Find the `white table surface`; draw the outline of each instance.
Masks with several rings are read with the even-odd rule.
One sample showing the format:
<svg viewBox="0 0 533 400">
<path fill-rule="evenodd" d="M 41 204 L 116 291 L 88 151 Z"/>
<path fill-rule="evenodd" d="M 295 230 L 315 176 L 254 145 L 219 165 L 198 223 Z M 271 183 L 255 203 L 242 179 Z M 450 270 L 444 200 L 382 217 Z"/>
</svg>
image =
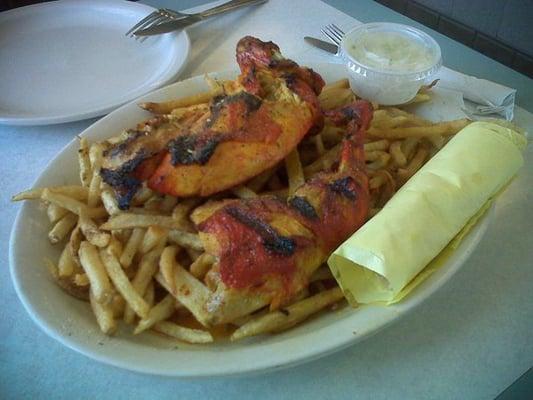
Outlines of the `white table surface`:
<svg viewBox="0 0 533 400">
<path fill-rule="evenodd" d="M 47 336 L 31 321 L 15 294 L 8 271 L 8 242 L 12 224 L 19 206 L 9 202 L 10 195 L 30 186 L 50 159 L 72 138 L 96 119 L 54 126 L 24 127 L 0 126 L 1 265 L 0 276 L 0 399 L 93 399 L 173 398 L 336 399 L 427 399 L 493 399 L 533 365 L 533 304 L 531 292 L 533 281 L 533 218 L 530 213 L 533 202 L 533 146 L 527 149 L 525 166 L 497 203 L 495 217 L 480 245 L 460 271 L 447 284 L 409 315 L 376 335 L 341 352 L 313 362 L 279 372 L 251 377 L 196 380 L 181 380 L 142 375 L 99 364 L 64 347 Z M 309 61 L 331 61 L 331 57 L 312 48 L 302 41 L 304 34 L 319 37 L 320 26 L 332 21 L 347 29 L 354 21 L 351 17 L 317 0 L 271 1 L 263 6 L 238 12 L 194 26 L 189 31 L 193 46 L 190 61 L 182 77 L 234 67 L 234 47 L 241 35 L 250 34 L 277 42 L 286 56 L 302 63 Z M 358 2 L 367 15 L 379 16 L 383 20 L 396 18 L 395 14 L 385 12 L 369 0 Z M 517 122 L 533 131 L 533 115 L 518 108 Z M 150 5 L 182 8 L 177 1 L 147 0 Z M 508 80 L 521 81 L 524 76 L 506 71 Z M 447 39 L 437 36 L 441 46 L 448 46 Z M 475 53 L 465 48 L 465 58 Z"/>
</svg>

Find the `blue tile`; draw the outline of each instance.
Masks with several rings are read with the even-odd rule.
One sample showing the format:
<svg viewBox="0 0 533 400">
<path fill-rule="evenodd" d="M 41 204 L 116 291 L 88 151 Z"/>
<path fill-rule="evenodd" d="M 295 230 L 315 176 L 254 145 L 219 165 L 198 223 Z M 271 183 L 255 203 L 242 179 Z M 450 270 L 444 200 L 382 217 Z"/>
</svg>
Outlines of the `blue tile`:
<svg viewBox="0 0 533 400">
<path fill-rule="evenodd" d="M 533 1 L 529 0 L 508 0 L 505 8 L 503 14 L 502 22 L 497 34 L 498 39 L 528 55 L 533 57 Z"/>
<path fill-rule="evenodd" d="M 438 25 L 439 17 L 438 13 L 424 6 L 412 1 L 407 4 L 405 15 L 433 29 L 437 29 Z"/>
<path fill-rule="evenodd" d="M 489 36 L 496 37 L 500 25 L 507 0 L 470 0 L 466 1 L 454 1 L 452 11 L 450 17 Z"/>
<path fill-rule="evenodd" d="M 450 16 L 452 12 L 452 9 L 454 1 L 452 0 L 416 0 L 416 2 L 447 16 Z"/>
<path fill-rule="evenodd" d="M 408 0 L 375 0 L 379 3 L 391 9 L 401 13 L 403 14 L 405 12 Z"/>
<path fill-rule="evenodd" d="M 521 73 L 533 79 L 533 57 L 530 57 L 522 53 L 518 52 L 515 55 L 513 63 L 512 68 Z M 533 378 L 533 372 L 532 375 Z"/>
<path fill-rule="evenodd" d="M 441 16 L 439 20 L 438 31 L 447 36 L 468 46 L 472 46 L 476 33 L 475 30 L 468 27 L 460 23 L 445 17 Z"/>
<path fill-rule="evenodd" d="M 477 50 L 483 54 L 505 65 L 512 66 L 513 61 L 515 53 L 513 49 L 494 39 L 485 35 L 478 33 L 475 38 L 472 47 Z"/>
</svg>

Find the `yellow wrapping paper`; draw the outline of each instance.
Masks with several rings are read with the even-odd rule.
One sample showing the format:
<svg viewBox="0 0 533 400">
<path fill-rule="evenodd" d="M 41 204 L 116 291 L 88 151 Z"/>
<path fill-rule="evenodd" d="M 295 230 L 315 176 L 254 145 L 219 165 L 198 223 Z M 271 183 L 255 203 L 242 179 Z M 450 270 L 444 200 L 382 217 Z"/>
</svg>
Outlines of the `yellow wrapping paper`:
<svg viewBox="0 0 533 400">
<path fill-rule="evenodd" d="M 329 258 L 328 265 L 351 304 L 381 302 L 393 303 L 405 295 L 405 288 L 450 242 L 488 202 L 495 195 L 505 186 L 523 164 L 522 150 L 527 144 L 525 137 L 508 127 L 488 122 L 474 122 L 461 131 L 411 178 L 389 201 L 382 210 L 339 247 Z"/>
</svg>

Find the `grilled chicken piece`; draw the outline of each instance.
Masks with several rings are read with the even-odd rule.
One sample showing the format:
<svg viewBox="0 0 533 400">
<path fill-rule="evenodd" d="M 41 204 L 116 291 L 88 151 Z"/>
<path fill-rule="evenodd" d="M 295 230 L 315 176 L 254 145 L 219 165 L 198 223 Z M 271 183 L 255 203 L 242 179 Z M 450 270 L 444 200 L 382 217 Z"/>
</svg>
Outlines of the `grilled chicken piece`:
<svg viewBox="0 0 533 400">
<path fill-rule="evenodd" d="M 207 196 L 232 187 L 275 165 L 289 153 L 313 127 L 321 127 L 322 117 L 317 98 L 324 84 L 322 78 L 314 72 L 282 57 L 277 46 L 271 42 L 266 43 L 252 37 L 245 37 L 237 44 L 237 60 L 241 69 L 241 74 L 236 81 L 224 84 L 225 94 L 214 98 L 209 105 L 192 107 L 185 112 L 156 116 L 127 133 L 126 137 L 110 146 L 105 153 L 101 173 L 103 180 L 114 188 L 117 194 L 120 208 L 126 209 L 143 181 L 147 181 L 149 187 L 157 192 L 181 197 L 192 196 Z"/>
<path fill-rule="evenodd" d="M 347 123 L 347 133 L 343 143 L 338 165 L 334 170 L 319 173 L 303 184 L 287 202 L 272 196 L 266 196 L 245 200 L 227 200 L 207 203 L 193 211 L 192 218 L 198 230 L 206 252 L 216 257 L 216 262 L 206 276 L 205 281 L 214 291 L 204 306 L 210 324 L 226 323 L 270 304 L 270 309 L 275 309 L 287 303 L 308 285 L 309 277 L 328 258 L 329 254 L 362 225 L 366 220 L 369 208 L 368 178 L 365 172 L 364 135 L 372 117 L 372 108 L 369 102 L 359 101 L 329 114 L 339 124 Z"/>
</svg>

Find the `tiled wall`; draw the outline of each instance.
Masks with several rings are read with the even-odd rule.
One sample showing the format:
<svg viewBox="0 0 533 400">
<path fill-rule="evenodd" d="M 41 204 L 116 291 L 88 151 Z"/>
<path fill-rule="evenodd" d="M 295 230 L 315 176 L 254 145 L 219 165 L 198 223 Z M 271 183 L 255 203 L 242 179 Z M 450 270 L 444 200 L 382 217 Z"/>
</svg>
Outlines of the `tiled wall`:
<svg viewBox="0 0 533 400">
<path fill-rule="evenodd" d="M 533 78 L 533 0 L 376 0 L 377 2 L 389 7 L 478 51 L 528 76 Z"/>
</svg>

